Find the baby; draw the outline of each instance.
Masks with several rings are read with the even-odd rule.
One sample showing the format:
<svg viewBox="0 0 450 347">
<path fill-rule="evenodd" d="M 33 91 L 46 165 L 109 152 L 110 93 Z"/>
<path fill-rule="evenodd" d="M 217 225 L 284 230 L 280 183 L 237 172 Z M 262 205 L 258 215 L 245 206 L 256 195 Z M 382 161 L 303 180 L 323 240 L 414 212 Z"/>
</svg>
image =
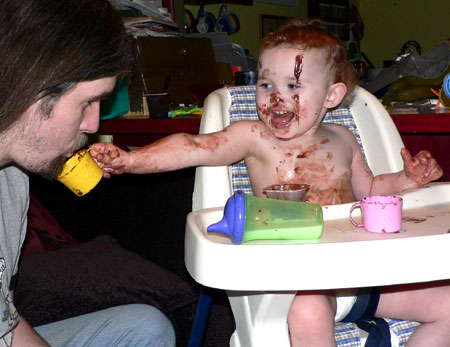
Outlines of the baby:
<svg viewBox="0 0 450 347">
<path fill-rule="evenodd" d="M 260 49 L 256 98 L 259 121 L 239 121 L 216 133 L 199 135 L 175 134 L 130 152 L 125 151 L 111 144 L 93 144 L 102 152 L 91 151 L 97 162 L 102 163 L 105 178 L 112 174 L 161 172 L 202 165 L 229 165 L 244 159 L 248 170 L 254 195 L 263 196 L 263 188 L 272 184 L 303 183 L 311 185 L 307 200 L 321 204 L 336 204 L 354 201 L 370 195 L 392 194 L 421 186 L 440 177 L 443 171 L 428 151 L 421 151 L 414 157 L 404 148 L 401 152 L 404 162 L 404 170 L 395 173 L 373 176 L 352 133 L 344 126 L 321 122 L 327 110 L 339 106 L 345 97 L 349 95 L 357 82 L 357 74 L 347 58 L 344 46 L 317 22 L 305 22 L 296 18 L 277 32 L 270 34 L 265 38 Z M 447 283 L 383 288 L 372 290 L 372 316 L 415 320 L 423 323 L 412 336 L 410 343 L 417 346 L 450 344 L 450 288 Z M 358 289 L 343 296 L 334 291 L 299 292 L 292 305 L 288 319 L 292 346 L 335 346 L 334 322 L 344 318 L 350 311 L 358 297 Z"/>
</svg>

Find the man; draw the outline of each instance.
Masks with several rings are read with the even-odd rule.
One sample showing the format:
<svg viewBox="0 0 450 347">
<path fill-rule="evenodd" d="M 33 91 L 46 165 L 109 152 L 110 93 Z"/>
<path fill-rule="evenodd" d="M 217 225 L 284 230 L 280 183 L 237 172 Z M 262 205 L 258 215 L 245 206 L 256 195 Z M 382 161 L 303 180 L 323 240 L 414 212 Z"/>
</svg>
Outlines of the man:
<svg viewBox="0 0 450 347">
<path fill-rule="evenodd" d="M 175 342 L 173 327 L 164 315 L 153 307 L 145 305 L 126 305 L 50 324 L 34 329 L 17 313 L 13 303 L 13 289 L 22 243 L 25 237 L 29 198 L 28 171 L 50 179 L 57 177 L 66 159 L 87 142 L 87 133 L 96 133 L 99 123 L 99 102 L 112 92 L 117 76 L 126 71 L 130 64 L 131 58 L 127 37 L 120 19 L 107 0 L 3 0 L 0 6 L 0 247 L 0 279 L 1 283 L 0 304 L 0 346 L 87 346 L 173 346 Z"/>
</svg>

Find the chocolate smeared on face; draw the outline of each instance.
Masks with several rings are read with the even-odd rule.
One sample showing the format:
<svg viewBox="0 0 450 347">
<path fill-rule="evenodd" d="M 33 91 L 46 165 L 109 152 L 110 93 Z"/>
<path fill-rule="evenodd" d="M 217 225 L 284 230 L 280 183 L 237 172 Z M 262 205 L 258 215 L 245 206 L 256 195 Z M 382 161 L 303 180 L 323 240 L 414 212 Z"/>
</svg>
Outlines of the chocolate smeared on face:
<svg viewBox="0 0 450 347">
<path fill-rule="evenodd" d="M 276 93 L 271 93 L 270 97 L 270 101 L 273 107 L 278 107 L 280 103 L 284 103 L 284 101 L 280 96 L 278 92 L 274 92 Z"/>
<path fill-rule="evenodd" d="M 295 62 L 294 75 L 296 79 L 296 82 L 299 83 L 299 81 L 302 70 L 303 64 L 302 66 L 303 55 L 297 55 L 295 58 Z"/>
</svg>

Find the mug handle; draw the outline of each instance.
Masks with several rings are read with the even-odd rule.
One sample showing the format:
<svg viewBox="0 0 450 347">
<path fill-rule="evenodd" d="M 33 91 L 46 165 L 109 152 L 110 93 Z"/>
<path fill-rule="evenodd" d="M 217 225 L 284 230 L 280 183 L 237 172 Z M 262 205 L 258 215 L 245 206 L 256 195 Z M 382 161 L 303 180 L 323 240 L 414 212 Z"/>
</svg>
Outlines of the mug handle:
<svg viewBox="0 0 450 347">
<path fill-rule="evenodd" d="M 353 204 L 350 210 L 350 214 L 349 216 L 351 223 L 355 226 L 360 227 L 364 227 L 364 224 L 357 223 L 353 218 L 352 215 L 353 210 L 358 207 L 361 208 L 360 205 L 362 204 L 359 202 Z"/>
</svg>

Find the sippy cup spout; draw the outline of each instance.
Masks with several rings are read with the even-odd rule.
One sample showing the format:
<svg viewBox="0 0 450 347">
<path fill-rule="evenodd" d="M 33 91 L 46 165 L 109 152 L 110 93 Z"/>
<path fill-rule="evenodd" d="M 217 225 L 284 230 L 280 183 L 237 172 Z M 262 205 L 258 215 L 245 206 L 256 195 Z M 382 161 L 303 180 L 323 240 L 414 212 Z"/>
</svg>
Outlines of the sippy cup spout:
<svg viewBox="0 0 450 347">
<path fill-rule="evenodd" d="M 234 244 L 238 244 L 242 243 L 243 236 L 244 232 L 245 220 L 245 194 L 241 191 L 237 191 L 228 199 L 224 209 L 224 215 L 222 220 L 207 227 L 207 233 L 215 233 L 223 235 L 229 237 Z"/>
<path fill-rule="evenodd" d="M 226 236 L 230 236 L 230 227 L 227 219 L 224 215 L 224 218 L 220 221 L 216 223 L 209 226 L 208 225 L 207 231 L 210 233 L 215 233 L 220 234 Z"/>
</svg>

